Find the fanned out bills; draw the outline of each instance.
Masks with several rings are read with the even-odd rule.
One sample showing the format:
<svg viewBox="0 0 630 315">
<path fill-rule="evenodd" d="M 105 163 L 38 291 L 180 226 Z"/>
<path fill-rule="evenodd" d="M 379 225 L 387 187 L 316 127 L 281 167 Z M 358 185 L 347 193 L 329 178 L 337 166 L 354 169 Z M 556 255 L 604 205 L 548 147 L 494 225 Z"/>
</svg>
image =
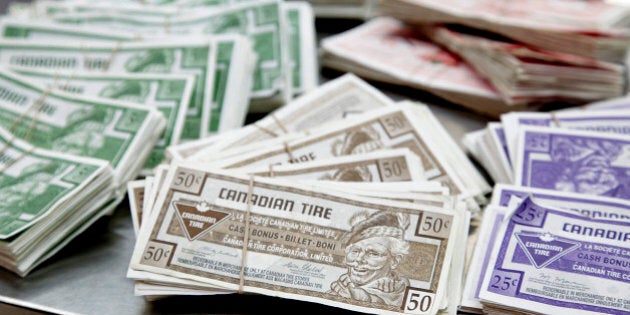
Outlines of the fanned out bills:
<svg viewBox="0 0 630 315">
<path fill-rule="evenodd" d="M 313 12 L 306 2 L 262 1 L 201 1 L 136 3 L 132 2 L 38 1 L 23 6 L 15 5 L 8 10 L 11 16 L 1 19 L 0 28 L 0 126 L 29 145 L 76 156 L 72 163 L 84 163 L 84 157 L 101 159 L 106 171 L 100 180 L 79 178 L 69 167 L 47 167 L 38 184 L 30 183 L 32 173 L 12 174 L 11 180 L 6 180 L 8 207 L 16 208 L 6 212 L 0 265 L 22 275 L 53 254 L 103 214 L 110 213 L 122 199 L 122 190 L 139 175 L 151 175 L 160 164 L 165 162 L 166 148 L 242 127 L 248 110 L 264 111 L 287 102 L 294 96 L 314 89 L 317 82 Z M 404 161 L 411 153 L 385 161 L 389 171 L 400 171 L 399 167 L 415 168 Z M 77 177 L 71 185 L 63 181 L 70 175 Z M 138 228 L 142 221 L 141 215 L 133 219 Z M 7 149 L 14 143 L 11 139 L 6 141 Z M 3 155 L 8 164 L 13 157 Z M 23 156 L 39 151 L 32 149 Z M 372 171 L 372 164 L 363 167 Z"/>
<path fill-rule="evenodd" d="M 630 139 L 630 102 L 624 98 L 589 104 L 581 108 L 547 113 L 520 112 L 502 115 L 501 121 L 488 124 L 487 128 L 466 135 L 464 145 L 486 168 L 495 181 L 512 185 L 501 184 L 496 186 L 490 203 L 483 213 L 483 220 L 471 239 L 477 239 L 467 272 L 460 309 L 473 313 L 535 314 L 573 313 L 577 314 L 628 313 L 628 306 L 626 293 L 630 266 L 627 255 L 630 251 L 628 228 L 630 217 L 628 166 L 628 143 Z"/>
<path fill-rule="evenodd" d="M 80 230 L 84 229 L 104 212 L 109 211 L 116 197 L 113 184 L 114 174 L 108 161 L 71 155 L 40 149 L 18 139 L 4 128 L 0 128 L 0 195 L 3 201 L 0 207 L 0 219 L 2 223 L 0 231 L 0 265 L 22 276 L 26 275 L 38 264 L 58 250 L 61 244 L 69 241 Z"/>
<path fill-rule="evenodd" d="M 497 116 L 506 111 L 526 109 L 526 104 L 507 104 L 489 83 L 456 55 L 421 36 L 420 31 L 391 18 L 381 17 L 373 19 L 358 27 L 347 32 L 326 38 L 322 41 L 323 57 L 322 62 L 324 66 L 344 71 L 352 72 L 369 79 L 410 86 L 431 92 L 452 102 L 491 116 Z"/>
<path fill-rule="evenodd" d="M 590 196 L 572 193 L 559 193 L 550 190 L 500 184 L 496 186 L 492 199 L 484 214 L 484 218 L 481 227 L 481 233 L 475 247 L 475 253 L 471 260 L 464 290 L 465 294 L 462 299 L 461 308 L 466 311 L 477 312 L 482 308 L 479 297 L 482 282 L 485 275 L 485 268 L 488 264 L 493 248 L 493 242 L 496 238 L 501 223 L 509 212 L 509 209 L 529 196 L 533 197 L 538 203 L 543 203 L 548 206 L 565 208 L 581 215 L 601 220 L 615 220 L 630 221 L 630 205 L 626 200 L 602 197 Z"/>
<path fill-rule="evenodd" d="M 485 310 L 490 312 L 500 310 L 531 313 L 533 309 L 538 313 L 548 313 L 569 312 L 579 314 L 623 313 L 628 311 L 627 293 L 630 288 L 627 280 L 629 269 L 627 263 L 627 258 L 630 221 L 593 219 L 567 210 L 541 205 L 528 198 L 506 216 L 501 225 L 488 264 L 479 295 Z"/>
<path fill-rule="evenodd" d="M 140 175 L 153 175 L 157 166 L 166 162 L 167 148 L 241 127 L 248 111 L 269 109 L 289 102 L 292 97 L 314 89 L 317 82 L 313 12 L 308 2 L 258 1 L 85 1 L 43 1 L 9 5 L 9 15 L 0 20 L 0 126 L 5 148 L 0 150 L 4 168 L 0 170 L 0 187 L 8 202 L 0 217 L 6 221 L 0 234 L 0 265 L 22 276 L 56 252 L 104 214 L 110 214 L 122 199 L 125 188 L 133 192 L 138 182 L 127 183 Z M 134 208 L 136 228 L 142 223 L 142 209 Z M 410 166 L 401 162 L 399 154 L 394 167 Z M 22 150 L 23 154 L 17 159 L 14 150 Z"/>
<path fill-rule="evenodd" d="M 452 238 L 458 225 L 457 213 L 413 204 L 379 203 L 372 199 L 344 198 L 297 185 L 286 186 L 262 179 L 250 180 L 248 185 L 247 176 L 235 177 L 219 171 L 204 171 L 183 166 L 173 166 L 166 181 L 170 190 L 175 189 L 176 175 L 197 177 L 194 190 L 172 194 L 162 190 L 155 206 L 160 209 L 153 213 L 147 226 L 154 227 L 142 229 L 132 260 L 132 268 L 203 282 L 230 289 L 308 300 L 358 310 L 368 311 L 374 309 L 396 313 L 403 307 L 415 308 L 424 297 L 426 310 L 434 314 L 441 302 L 437 293 L 442 293 L 452 252 Z M 366 270 L 365 259 L 375 259 L 378 254 L 380 265 L 388 269 L 380 271 Z M 444 226 L 433 231 L 424 220 L 444 222 Z M 249 197 L 257 200 L 247 202 L 237 196 L 250 189 Z M 424 259 L 426 264 L 417 265 L 418 259 Z M 305 266 L 315 267 L 306 271 Z"/>
<path fill-rule="evenodd" d="M 243 38 L 231 36 L 220 39 L 191 39 L 187 40 L 175 39 L 157 43 L 139 42 L 93 43 L 84 44 L 79 42 L 44 44 L 40 42 L 8 40 L 0 42 L 0 62 L 16 68 L 35 69 L 45 69 L 69 72 L 82 71 L 101 73 L 146 73 L 191 74 L 195 76 L 195 85 L 185 121 L 186 127 L 181 136 L 185 139 L 196 139 L 209 133 L 212 128 L 212 107 L 213 89 L 215 77 L 216 65 L 213 60 L 217 59 L 223 45 L 230 50 L 226 54 L 231 56 L 233 51 L 237 52 L 239 44 L 247 45 Z M 246 112 L 242 109 L 220 110 L 216 114 L 233 116 L 236 121 L 231 123 L 232 127 L 242 124 Z M 218 117 L 213 119 L 221 121 Z M 232 119 L 226 118 L 226 122 Z"/>
<path fill-rule="evenodd" d="M 363 312 L 432 314 L 457 311 L 466 254 L 453 248 L 466 246 L 469 219 L 489 187 L 427 108 L 420 104 L 396 104 L 355 76 L 346 75 L 305 94 L 256 123 L 235 131 L 169 148 L 172 164 L 158 167 L 154 176 L 128 185 L 134 227 L 138 226 L 138 240 L 127 276 L 136 281 L 135 293 L 151 299 L 172 295 L 209 295 L 247 292 L 315 302 Z"/>
<path fill-rule="evenodd" d="M 31 11 L 14 15 L 16 19 L 5 21 L 5 34 L 12 36 L 40 37 L 46 35 L 57 37 L 81 37 L 81 41 L 111 37 L 127 40 L 153 41 L 171 37 L 179 38 L 222 34 L 236 34 L 245 36 L 249 39 L 257 57 L 255 65 L 227 59 L 222 61 L 230 68 L 240 68 L 252 81 L 251 105 L 248 96 L 229 107 L 246 108 L 256 111 L 267 111 L 289 101 L 293 95 L 314 88 L 317 80 L 313 12 L 306 2 L 287 2 L 276 0 L 260 1 L 201 1 L 160 5 L 152 5 L 145 3 L 132 3 L 122 4 L 105 1 L 95 2 L 68 1 L 64 2 L 35 2 Z M 224 90 L 221 86 L 215 86 L 217 93 L 238 93 L 244 86 Z M 63 31 L 69 27 L 75 28 L 74 32 Z M 37 19 L 44 22 L 31 22 Z"/>
<path fill-rule="evenodd" d="M 199 163 L 207 163 L 224 168 L 236 168 L 260 166 L 268 166 L 273 164 L 296 163 L 364 153 L 385 149 L 408 148 L 421 158 L 426 179 L 442 182 L 456 195 L 467 197 L 482 196 L 489 188 L 483 179 L 457 147 L 442 146 L 450 140 L 443 128 L 423 105 L 401 104 L 394 107 L 380 109 L 368 112 L 363 115 L 349 119 L 344 124 L 329 128 L 321 128 L 314 130 L 307 135 L 289 135 L 266 141 L 264 147 L 257 144 L 249 146 L 255 150 L 244 150 L 242 154 L 223 156 L 216 154 L 199 154 L 190 158 Z"/>
<path fill-rule="evenodd" d="M 285 18 L 282 14 L 280 1 L 274 0 L 246 2 L 241 4 L 213 10 L 192 10 L 180 15 L 175 10 L 173 15 L 163 16 L 158 16 L 150 14 L 124 14 L 106 11 L 102 12 L 61 15 L 56 15 L 51 18 L 56 23 L 76 25 L 83 28 L 102 28 L 137 36 L 148 40 L 170 36 L 177 37 L 181 35 L 190 36 L 210 34 L 239 34 L 249 38 L 258 56 L 258 63 L 253 78 L 252 97 L 274 103 L 284 103 L 291 98 L 291 72 L 289 66 L 289 53 L 287 39 L 282 36 L 287 26 Z"/>
<path fill-rule="evenodd" d="M 322 40 L 322 62 L 324 66 L 343 71 L 349 71 L 369 79 L 421 89 L 441 97 L 451 102 L 495 118 L 505 112 L 563 105 L 578 105 L 626 94 L 629 76 L 627 70 L 630 42 L 630 29 L 627 24 L 630 14 L 629 8 L 600 1 L 587 2 L 570 0 L 552 1 L 532 0 L 506 3 L 494 0 L 458 1 L 395 0 L 391 1 L 378 1 L 375 11 L 378 16 L 351 30 Z M 371 1 L 342 3 L 337 6 L 351 5 L 358 10 L 363 2 L 369 7 Z"/>
<path fill-rule="evenodd" d="M 501 115 L 501 122 L 491 122 L 485 129 L 467 134 L 464 138 L 463 142 L 468 151 L 483 165 L 493 178 L 495 182 L 512 183 L 518 171 L 515 164 L 518 159 L 518 149 L 527 144 L 519 142 L 519 134 L 523 127 L 542 128 L 555 128 L 566 131 L 570 130 L 586 132 L 591 135 L 607 137 L 616 135 L 627 138 L 630 134 L 630 102 L 627 97 L 589 104 L 579 109 L 571 109 L 546 113 L 538 112 L 517 112 Z M 581 138 L 578 142 L 584 142 L 583 146 L 585 150 L 597 150 L 594 140 L 586 140 Z M 577 160 L 581 157 L 567 158 L 567 161 Z M 565 149 L 573 149 L 568 145 Z M 582 148 L 578 151 L 586 152 Z M 548 129 L 543 129 L 552 132 L 556 132 Z"/>
<path fill-rule="evenodd" d="M 254 124 L 246 126 L 239 130 L 217 136 L 210 137 L 167 148 L 167 156 L 173 159 L 185 159 L 197 154 L 203 155 L 202 151 L 207 148 L 220 149 L 225 149 L 242 146 L 276 138 L 291 132 L 298 132 L 348 117 L 355 116 L 368 110 L 392 106 L 392 101 L 380 92 L 352 74 L 348 74 L 324 84 L 315 90 L 300 97 L 293 101 L 290 106 L 282 107 L 266 117 L 261 119 Z"/>
<path fill-rule="evenodd" d="M 379 2 L 379 12 L 410 23 L 421 24 L 449 23 L 463 25 L 500 34 L 526 44 L 546 50 L 574 54 L 594 59 L 618 62 L 625 62 L 630 36 L 627 21 L 630 11 L 628 7 L 609 3 L 605 1 L 591 1 L 587 2 L 568 0 L 553 1 L 535 0 L 500 2 L 489 0 L 461 1 L 453 0 L 442 1 L 419 0 L 393 0 Z"/>
<path fill-rule="evenodd" d="M 82 69 L 82 71 L 91 71 L 115 73 L 119 74 L 126 73 L 182 74 L 195 75 L 195 86 L 186 123 L 200 127 L 198 132 L 191 127 L 190 131 L 184 134 L 184 139 L 196 139 L 207 135 L 239 127 L 243 124 L 249 101 L 249 94 L 238 90 L 252 84 L 252 78 L 256 57 L 249 42 L 245 38 L 234 36 L 215 36 L 211 43 L 200 36 L 193 36 L 180 47 L 182 52 L 189 60 L 179 65 L 171 66 L 178 58 L 177 48 L 172 45 L 166 49 L 173 49 L 162 56 L 153 49 L 167 48 L 163 46 L 148 47 L 143 60 L 144 65 L 119 69 Z M 3 37 L 14 39 L 23 39 L 27 42 L 36 42 L 40 40 L 67 40 L 78 43 L 111 43 L 116 51 L 123 42 L 138 42 L 142 38 L 121 32 L 105 32 L 91 29 L 79 29 L 75 26 L 59 25 L 46 22 L 28 22 L 12 19 L 1 21 Z M 195 42 L 199 45 L 209 45 L 207 52 L 199 51 L 203 48 L 187 45 Z M 163 39 L 162 42 L 173 42 L 173 40 Z M 69 69 L 57 69 L 62 72 Z"/>
<path fill-rule="evenodd" d="M 434 41 L 459 55 L 481 74 L 491 82 L 501 95 L 502 99 L 508 104 L 529 103 L 557 100 L 580 102 L 591 101 L 620 96 L 625 92 L 625 66 L 570 54 L 544 50 L 505 39 L 488 38 L 474 34 L 472 30 L 452 28 L 440 26 L 437 27 L 423 27 L 423 32 Z"/>
<path fill-rule="evenodd" d="M 163 114 L 166 120 L 166 126 L 162 135 L 155 146 L 144 166 L 144 172 L 149 173 L 164 160 L 166 147 L 179 143 L 185 124 L 186 116 L 194 88 L 194 75 L 164 74 L 125 73 L 117 74 L 99 74 L 87 72 L 65 72 L 46 70 L 14 69 L 17 73 L 34 82 L 52 89 L 57 89 L 79 95 L 90 95 L 110 99 L 127 101 L 142 104 L 152 104 Z"/>
<path fill-rule="evenodd" d="M 103 98 L 88 98 L 38 85 L 8 71 L 0 69 L 0 125 L 16 136 L 27 141 L 36 146 L 58 152 L 102 159 L 110 163 L 115 172 L 115 183 L 122 186 L 129 180 L 135 178 L 142 168 L 164 128 L 165 122 L 163 115 L 154 108 L 117 100 L 110 100 Z"/>
<path fill-rule="evenodd" d="M 497 117 L 506 112 L 524 110 L 534 110 L 552 103 L 570 105 L 581 104 L 624 95 L 628 80 L 626 66 L 616 61 L 602 60 L 592 56 L 584 56 L 570 52 L 564 52 L 516 41 L 496 34 L 458 25 L 442 25 L 426 24 L 432 20 L 418 21 L 419 25 L 410 25 L 390 17 L 378 17 L 344 33 L 325 38 L 322 42 L 323 66 L 343 71 L 350 71 L 369 79 L 421 89 L 439 96 L 449 101 L 489 116 Z"/>
</svg>

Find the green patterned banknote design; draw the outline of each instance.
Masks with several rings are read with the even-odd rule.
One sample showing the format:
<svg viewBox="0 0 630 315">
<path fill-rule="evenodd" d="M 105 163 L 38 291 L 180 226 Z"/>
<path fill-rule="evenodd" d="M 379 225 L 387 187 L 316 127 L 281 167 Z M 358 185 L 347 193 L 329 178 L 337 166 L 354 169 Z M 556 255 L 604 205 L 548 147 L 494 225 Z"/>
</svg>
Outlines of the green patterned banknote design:
<svg viewBox="0 0 630 315">
<path fill-rule="evenodd" d="M 174 55 L 174 51 L 167 49 L 149 49 L 137 53 L 127 60 L 125 64 L 125 69 L 131 73 L 168 73 L 173 66 L 175 57 Z M 201 53 L 203 58 L 203 50 Z"/>
<path fill-rule="evenodd" d="M 201 41 L 197 43 L 158 44 L 138 43 L 131 43 L 103 44 L 90 46 L 80 45 L 58 45 L 0 43 L 0 61 L 11 66 L 29 69 L 53 69 L 63 71 L 72 71 L 76 70 L 97 73 L 110 73 L 114 74 L 131 73 L 191 74 L 195 76 L 195 83 L 185 122 L 186 127 L 181 134 L 181 139 L 196 139 L 203 135 L 202 130 L 202 115 L 204 110 L 210 110 L 212 98 L 211 86 L 205 86 L 214 74 L 214 64 L 210 64 L 214 48 L 210 42 Z"/>
<path fill-rule="evenodd" d="M 157 109 L 162 113 L 167 120 L 167 125 L 162 136 L 153 150 L 144 166 L 145 169 L 152 169 L 160 164 L 164 159 L 164 155 L 166 148 L 172 144 L 176 144 L 182 129 L 184 126 L 183 121 L 178 121 L 178 116 L 187 109 L 187 100 L 182 101 L 185 96 L 186 80 L 172 80 L 165 79 L 157 81 L 135 81 L 129 80 L 106 87 L 101 93 L 103 97 L 134 101 L 143 104 L 148 104 L 157 105 Z M 154 99 L 148 99 L 148 93 L 155 88 L 156 91 Z M 116 88 L 120 88 L 114 94 L 110 94 Z M 120 94 L 125 91 L 128 94 Z M 128 84 L 126 86 L 120 83 Z"/>
<path fill-rule="evenodd" d="M 141 75 L 131 74 L 88 74 L 62 73 L 47 71 L 23 70 L 17 72 L 36 82 L 51 88 L 57 88 L 69 92 L 89 96 L 97 96 L 110 99 L 133 102 L 153 107 L 161 111 L 167 122 L 164 133 L 151 153 L 148 160 L 144 165 L 144 169 L 151 169 L 160 164 L 164 158 L 165 147 L 178 143 L 184 123 L 183 119 L 187 110 L 194 82 L 191 76 L 146 74 Z"/>
<path fill-rule="evenodd" d="M 0 72 L 0 126 L 7 129 L 18 137 L 26 140 L 36 146 L 55 151 L 77 155 L 97 158 L 109 161 L 115 170 L 130 149 L 132 144 L 145 125 L 149 116 L 149 108 L 122 106 L 114 103 L 92 102 L 85 99 L 77 99 L 45 92 L 41 89 L 30 85 L 4 72 Z"/>
<path fill-rule="evenodd" d="M 159 18 L 148 16 L 100 14 L 90 14 L 54 17 L 55 22 L 91 27 L 110 28 L 116 31 L 140 36 L 175 35 L 184 34 L 189 35 L 198 34 L 238 34 L 246 36 L 252 41 L 254 50 L 258 55 L 258 60 L 254 75 L 253 93 L 255 97 L 271 97 L 285 89 L 283 61 L 287 52 L 283 49 L 280 1 L 246 1 L 233 7 L 223 8 L 191 16 L 178 16 Z"/>
<path fill-rule="evenodd" d="M 32 152 L 28 152 L 21 148 L 14 146 L 7 148 L 7 143 L 12 140 L 0 134 L 0 147 L 2 151 L 0 155 L 0 161 L 3 171 L 0 175 L 0 226 L 0 239 L 6 239 L 18 233 L 34 223 L 38 219 L 71 193 L 76 193 L 77 187 L 101 170 L 104 165 L 81 163 L 59 157 L 44 155 Z"/>
</svg>

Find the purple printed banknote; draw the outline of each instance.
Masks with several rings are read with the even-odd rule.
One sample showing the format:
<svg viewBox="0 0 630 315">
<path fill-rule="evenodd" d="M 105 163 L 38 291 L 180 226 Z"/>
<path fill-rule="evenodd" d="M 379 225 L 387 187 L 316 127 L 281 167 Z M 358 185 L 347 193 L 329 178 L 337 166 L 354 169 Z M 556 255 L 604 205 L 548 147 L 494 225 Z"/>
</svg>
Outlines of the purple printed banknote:
<svg viewBox="0 0 630 315">
<path fill-rule="evenodd" d="M 481 289 L 481 284 L 485 275 L 485 269 L 491 257 L 493 246 L 493 242 L 496 238 L 506 213 L 519 205 L 529 196 L 533 197 L 536 202 L 545 206 L 562 208 L 595 219 L 618 220 L 630 222 L 630 201 L 617 198 L 611 198 L 581 194 L 560 192 L 537 188 L 498 184 L 496 184 L 489 206 L 484 211 L 484 216 L 467 276 L 463 293 L 461 305 L 462 310 L 473 312 L 481 311 L 482 306 L 479 300 L 479 293 Z"/>
<path fill-rule="evenodd" d="M 525 126 L 519 131 L 519 135 L 515 159 L 515 183 L 518 185 L 562 191 L 630 199 L 630 137 L 623 135 L 585 131 L 581 131 L 552 128 Z"/>
<path fill-rule="evenodd" d="M 577 314 L 625 313 L 630 312 L 630 226 L 629 221 L 597 220 L 569 211 L 537 204 L 528 197 L 513 211 L 507 214 L 497 234 L 485 272 L 479 295 L 484 308 L 520 310 L 524 311 L 535 310 L 540 313 L 551 314 Z"/>
<path fill-rule="evenodd" d="M 516 154 L 516 145 L 518 137 L 518 130 L 523 126 L 532 126 L 555 127 L 566 129 L 579 130 L 583 130 L 630 135 L 630 107 L 625 109 L 621 108 L 614 110 L 577 110 L 551 113 L 533 112 L 514 112 L 500 116 L 503 125 L 507 144 L 509 144 L 509 154 Z"/>
</svg>

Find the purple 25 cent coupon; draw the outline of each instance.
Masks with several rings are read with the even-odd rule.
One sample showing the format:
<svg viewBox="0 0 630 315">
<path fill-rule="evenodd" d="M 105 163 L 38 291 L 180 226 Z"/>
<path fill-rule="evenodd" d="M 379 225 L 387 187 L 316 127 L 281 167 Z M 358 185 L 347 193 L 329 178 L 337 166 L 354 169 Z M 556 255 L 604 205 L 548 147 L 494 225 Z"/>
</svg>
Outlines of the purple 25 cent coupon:
<svg viewBox="0 0 630 315">
<path fill-rule="evenodd" d="M 528 310 L 534 309 L 542 313 L 560 314 L 571 310 L 572 314 L 617 313 L 630 313 L 630 222 L 599 220 L 592 219 L 569 211 L 550 208 L 537 204 L 528 197 L 512 213 L 504 223 L 495 244 L 491 261 L 486 271 L 480 298 L 485 301 Z"/>
</svg>

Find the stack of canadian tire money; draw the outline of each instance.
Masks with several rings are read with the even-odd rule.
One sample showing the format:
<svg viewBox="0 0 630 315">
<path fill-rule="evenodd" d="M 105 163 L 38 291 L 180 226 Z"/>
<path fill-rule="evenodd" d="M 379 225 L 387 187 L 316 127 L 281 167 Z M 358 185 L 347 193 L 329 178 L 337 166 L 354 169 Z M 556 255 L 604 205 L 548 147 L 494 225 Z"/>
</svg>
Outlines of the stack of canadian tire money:
<svg viewBox="0 0 630 315">
<path fill-rule="evenodd" d="M 116 73 L 142 73 L 185 74 L 194 76 L 192 101 L 187 113 L 186 122 L 191 126 L 182 135 L 184 139 L 192 139 L 241 126 L 248 110 L 266 112 L 287 102 L 295 95 L 314 88 L 317 84 L 317 63 L 315 55 L 314 22 L 310 6 L 305 2 L 274 0 L 252 1 L 225 0 L 193 1 L 87 1 L 77 0 L 55 1 L 42 0 L 27 4 L 15 4 L 9 9 L 10 16 L 4 19 L 2 33 L 4 37 L 39 42 L 43 39 L 55 40 L 63 39 L 73 43 L 90 43 L 97 46 L 72 46 L 64 48 L 69 53 L 82 47 L 89 52 L 110 52 L 104 57 L 94 54 L 85 55 L 98 59 L 91 63 L 87 60 L 64 66 L 50 67 L 67 70 L 97 70 Z M 37 49 L 29 46 L 26 50 Z"/>
<path fill-rule="evenodd" d="M 24 277 L 104 215 L 110 214 L 127 195 L 136 238 L 126 275 L 134 284 L 134 294 L 151 300 L 184 295 L 256 294 L 317 303 L 364 313 L 426 315 L 468 313 L 519 314 L 630 314 L 630 103 L 626 61 L 630 44 L 629 9 L 602 1 L 386 0 L 309 1 L 253 0 L 40 0 L 12 5 L 0 26 L 0 266 Z M 423 89 L 453 103 L 501 119 L 456 140 L 426 104 L 391 99 L 358 77 Z M 319 86 L 313 14 L 325 17 L 371 19 L 358 27 L 321 40 L 321 55 L 324 66 L 348 72 Z M 557 101 L 581 107 L 542 113 L 527 111 Z M 244 126 L 246 113 L 270 113 L 259 120 Z"/>
<path fill-rule="evenodd" d="M 590 104 L 584 108 L 547 113 L 533 112 L 510 113 L 502 116 L 500 122 L 489 123 L 487 128 L 466 135 L 464 143 L 468 150 L 488 171 L 496 182 L 491 202 L 484 211 L 482 223 L 476 236 L 477 241 L 468 271 L 461 306 L 466 311 L 535 313 L 556 314 L 564 313 L 587 314 L 625 314 L 630 312 L 628 296 L 630 289 L 630 172 L 630 98 L 626 97 Z"/>
<path fill-rule="evenodd" d="M 141 175 L 153 174 L 154 168 L 164 162 L 166 147 L 242 127 L 247 111 L 268 111 L 290 101 L 294 96 L 314 88 L 317 80 L 313 16 L 307 3 L 276 0 L 254 1 L 216 1 L 171 5 L 109 1 L 44 1 L 12 3 L 0 24 L 0 194 L 5 200 L 0 207 L 0 265 L 22 276 L 56 252 L 100 217 L 113 211 L 125 196 L 127 182 Z"/>
<path fill-rule="evenodd" d="M 247 292 L 315 302 L 368 313 L 435 313 L 457 310 L 465 262 L 469 221 L 490 188 L 462 151 L 424 104 L 396 103 L 353 75 L 345 75 L 307 93 L 255 123 L 225 134 L 168 148 L 171 164 L 158 167 L 155 175 L 129 184 L 129 197 L 138 238 L 128 273 L 136 282 L 136 294 L 154 298 L 172 295 L 209 295 Z"/>
<path fill-rule="evenodd" d="M 73 238 L 102 216 L 111 212 L 124 196 L 125 183 L 139 174 L 164 128 L 165 123 L 163 115 L 154 108 L 123 101 L 92 97 L 85 97 L 35 84 L 30 80 L 7 69 L 0 69 L 0 194 L 2 201 L 0 208 L 0 265 L 22 276 L 28 274 L 33 268 L 58 251 Z"/>
<path fill-rule="evenodd" d="M 378 16 L 351 30 L 325 39 L 322 44 L 324 66 L 345 71 L 351 71 L 365 78 L 422 89 L 460 105 L 495 118 L 508 111 L 534 109 L 557 102 L 581 104 L 624 95 L 626 91 L 626 74 L 624 65 L 630 40 L 630 29 L 626 22 L 630 16 L 630 8 L 602 1 L 544 0 L 509 1 L 483 0 L 459 1 L 408 0 L 339 2 L 335 5 L 325 1 L 314 0 L 316 12 L 329 17 L 329 12 L 352 13 L 344 8 L 349 5 L 359 12 L 355 17 Z"/>
</svg>

